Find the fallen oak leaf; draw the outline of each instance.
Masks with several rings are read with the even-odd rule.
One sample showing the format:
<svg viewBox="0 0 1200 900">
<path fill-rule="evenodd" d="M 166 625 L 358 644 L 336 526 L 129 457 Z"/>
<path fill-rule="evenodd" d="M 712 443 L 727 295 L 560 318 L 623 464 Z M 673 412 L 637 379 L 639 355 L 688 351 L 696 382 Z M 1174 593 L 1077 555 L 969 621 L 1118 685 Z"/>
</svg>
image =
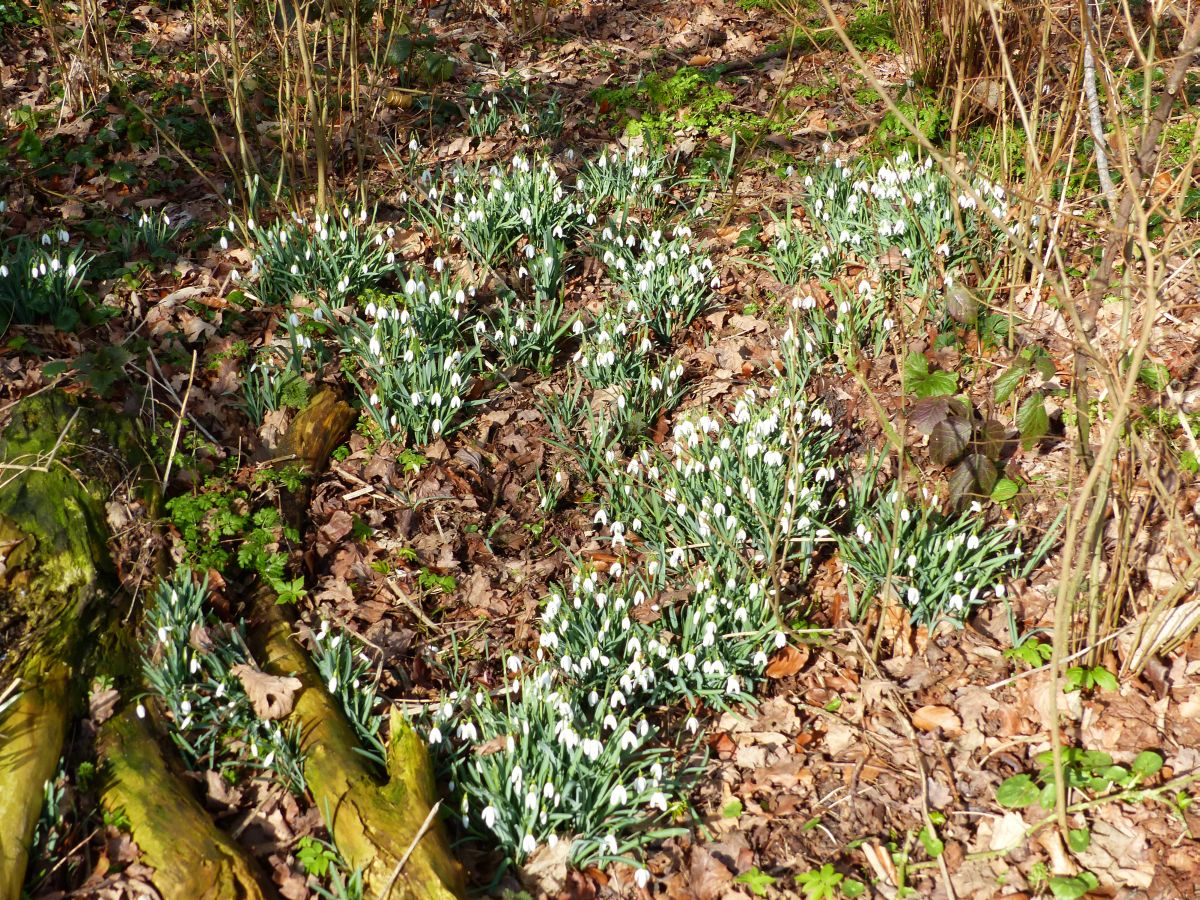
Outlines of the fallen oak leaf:
<svg viewBox="0 0 1200 900">
<path fill-rule="evenodd" d="M 767 678 L 777 679 L 796 674 L 805 664 L 809 660 L 810 652 L 807 647 L 801 648 L 789 644 L 777 651 L 770 660 L 765 670 Z"/>
<path fill-rule="evenodd" d="M 247 664 L 240 664 L 230 669 L 230 673 L 239 679 L 257 714 L 261 719 L 272 720 L 284 718 L 293 710 L 294 695 L 303 685 L 301 681 L 294 677 L 283 677 L 269 675 Z"/>
</svg>

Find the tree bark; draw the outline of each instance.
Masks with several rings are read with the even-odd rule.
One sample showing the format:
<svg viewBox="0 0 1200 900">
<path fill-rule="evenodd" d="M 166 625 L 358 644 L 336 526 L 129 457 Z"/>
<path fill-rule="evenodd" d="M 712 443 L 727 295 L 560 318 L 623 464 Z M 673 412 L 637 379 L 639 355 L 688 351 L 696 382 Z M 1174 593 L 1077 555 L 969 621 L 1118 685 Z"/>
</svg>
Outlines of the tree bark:
<svg viewBox="0 0 1200 900">
<path fill-rule="evenodd" d="M 149 470 L 129 419 L 80 405 L 63 392 L 50 392 L 21 400 L 0 443 L 0 684 L 19 678 L 19 695 L 0 723 L 0 900 L 20 898 L 34 832 L 42 808 L 44 784 L 55 775 L 68 726 L 80 702 L 77 676 L 86 650 L 94 650 L 100 672 L 114 676 L 125 697 L 138 692 L 140 677 L 126 629 L 112 597 L 118 591 L 109 556 L 105 504 L 124 480 L 137 492 Z M 155 869 L 152 883 L 167 900 L 207 897 L 261 898 L 265 879 L 206 815 L 188 788 L 169 768 L 153 733 L 125 708 L 101 725 L 98 738 L 105 806 L 123 810 L 146 863 Z M 221 886 L 221 893 L 206 892 L 209 883 Z"/>
<path fill-rule="evenodd" d="M 155 869 L 152 881 L 165 898 L 184 900 L 259 900 L 273 895 L 264 876 L 227 835 L 217 829 L 189 788 L 169 767 L 158 742 L 148 726 L 127 707 L 102 724 L 97 741 L 105 776 L 100 800 L 107 812 L 121 811 L 129 822 L 129 831 L 141 854 L 140 861 Z"/>
<path fill-rule="evenodd" d="M 325 691 L 322 681 L 306 651 L 294 639 L 292 626 L 269 590 L 262 589 L 254 597 L 256 625 L 252 633 L 255 650 L 265 670 L 274 675 L 296 677 L 303 683 L 289 720 L 301 729 L 306 783 L 338 849 L 352 867 L 361 867 L 373 896 L 382 896 L 387 885 L 391 884 L 390 898 L 453 898 L 465 892 L 464 872 L 452 853 L 443 825 L 438 819 L 425 823 L 436 800 L 436 790 L 426 747 L 401 715 L 392 716 L 387 762 L 389 780 L 382 784 L 358 750 L 359 742 L 336 700 Z M 393 873 L 403 858 L 408 858 L 392 883 Z"/>
</svg>

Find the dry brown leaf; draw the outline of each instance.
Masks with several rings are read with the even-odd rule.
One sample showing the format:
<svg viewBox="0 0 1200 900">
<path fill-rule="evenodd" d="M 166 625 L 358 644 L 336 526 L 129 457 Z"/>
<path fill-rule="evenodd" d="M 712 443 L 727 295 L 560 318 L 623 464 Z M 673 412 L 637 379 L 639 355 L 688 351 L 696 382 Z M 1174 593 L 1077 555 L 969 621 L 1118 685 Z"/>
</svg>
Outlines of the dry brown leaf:
<svg viewBox="0 0 1200 900">
<path fill-rule="evenodd" d="M 915 727 L 925 731 L 932 731 L 939 728 L 949 736 L 961 733 L 961 721 L 958 716 L 950 707 L 937 705 L 927 705 L 919 709 L 914 713 L 912 721 Z"/>
<path fill-rule="evenodd" d="M 808 647 L 803 648 L 788 644 L 782 648 L 773 655 L 766 668 L 765 673 L 767 677 L 777 679 L 796 674 L 808 661 L 810 654 Z"/>
<path fill-rule="evenodd" d="M 240 664 L 230 669 L 231 673 L 240 680 L 259 718 L 270 720 L 280 719 L 289 715 L 293 707 L 295 693 L 304 686 L 298 678 L 290 677 L 272 676 L 246 664 Z"/>
</svg>

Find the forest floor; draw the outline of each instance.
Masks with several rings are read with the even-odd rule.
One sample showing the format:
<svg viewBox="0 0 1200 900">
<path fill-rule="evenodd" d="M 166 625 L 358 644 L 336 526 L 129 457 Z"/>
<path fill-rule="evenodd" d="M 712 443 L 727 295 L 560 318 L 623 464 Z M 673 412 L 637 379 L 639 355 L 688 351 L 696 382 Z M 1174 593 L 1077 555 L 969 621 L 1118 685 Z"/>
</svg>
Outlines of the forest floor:
<svg viewBox="0 0 1200 900">
<path fill-rule="evenodd" d="M 728 415 L 749 388 L 765 391 L 782 369 L 794 298 L 812 298 L 834 323 L 841 297 L 880 296 L 862 355 L 834 355 L 807 375 L 806 394 L 828 414 L 829 455 L 843 500 L 856 482 L 897 477 L 889 432 L 905 442 L 906 484 L 944 498 L 963 453 L 944 452 L 921 432 L 921 416 L 946 421 L 952 393 L 1000 427 L 991 475 L 966 515 L 986 534 L 1013 534 L 1024 552 L 964 622 L 919 628 L 901 601 L 864 603 L 864 581 L 843 558 L 855 520 L 838 520 L 783 577 L 788 645 L 771 653 L 752 693 L 723 710 L 710 696 L 652 712 L 657 723 L 697 716 L 700 768 L 670 822 L 681 830 L 636 848 L 650 879 L 636 884 L 622 864 L 569 869 L 563 855 L 537 851 L 495 877 L 506 851 L 476 838 L 458 845 L 479 890 L 573 897 L 878 896 L 960 897 L 1195 897 L 1200 861 L 1192 777 L 1200 771 L 1200 640 L 1192 636 L 1164 655 L 1147 654 L 1140 622 L 1158 603 L 1194 604 L 1194 593 L 1170 593 L 1195 557 L 1200 497 L 1192 432 L 1200 277 L 1185 253 L 1164 285 L 1131 427 L 1161 458 L 1162 491 L 1132 483 L 1103 538 L 1109 569 L 1093 572 L 1092 593 L 1116 597 L 1100 622 L 1077 627 L 1075 680 L 1057 695 L 1072 780 L 1069 848 L 1044 795 L 1053 685 L 1046 663 L 1060 578 L 1062 515 L 1085 473 L 1065 410 L 1073 383 L 1073 331 L 1032 278 L 998 287 L 987 310 L 965 325 L 944 314 L 945 271 L 931 275 L 919 297 L 885 287 L 912 270 L 899 256 L 853 259 L 830 273 L 784 280 L 772 257 L 782 220 L 803 216 L 804 178 L 840 159 L 894 160 L 907 149 L 879 97 L 829 29 L 787 53 L 787 23 L 763 7 L 610 0 L 548 7 L 538 33 L 521 41 L 489 9 L 430 8 L 419 66 L 455 65 L 449 77 L 380 95 L 369 126 L 398 150 L 354 165 L 356 148 L 342 132 L 335 182 L 351 204 L 358 183 L 401 262 L 470 272 L 470 260 L 409 210 L 423 171 L 496 164 L 543 149 L 572 186 L 580 161 L 642 145 L 663 160 L 662 228 L 688 224 L 716 279 L 706 308 L 667 337 L 665 349 L 682 368 L 683 399 L 645 424 L 646 440 L 668 453 L 678 425 L 710 410 Z M 108 8 L 109 53 L 127 88 L 62 115 L 50 48 L 34 28 L 0 38 L 1 179 L 0 239 L 66 229 L 94 254 L 81 321 L 9 326 L 0 337 L 0 417 L 21 398 L 56 385 L 109 402 L 144 420 L 160 467 L 173 457 L 167 496 L 277 506 L 288 485 L 263 475 L 294 410 L 281 398 L 255 422 L 244 409 L 249 364 L 292 352 L 291 303 L 252 303 L 251 252 L 224 227 L 238 184 L 221 158 L 239 153 L 233 132 L 207 132 L 194 18 L 182 10 L 121 3 Z M 577 572 L 627 567 L 647 545 L 613 539 L 603 488 L 547 421 L 546 398 L 566 395 L 578 342 L 568 333 L 545 371 L 490 356 L 470 387 L 471 415 L 453 435 L 389 444 L 367 423 L 350 435 L 314 484 L 302 534 L 267 528 L 267 550 L 283 552 L 298 614 L 315 632 L 327 621 L 363 643 L 385 702 L 420 713 L 463 684 L 490 689 L 502 683 L 510 655 L 532 663 L 544 647 L 545 601 Z M 137 852 L 114 823 L 97 821 L 77 767 L 89 754 L 87 728 L 74 735 L 63 766 L 61 835 L 28 884 L 31 896 L 136 896 L 140 886 Z M 271 873 L 282 896 L 301 900 L 322 882 L 296 850 L 305 836 L 324 836 L 318 809 L 269 780 L 239 783 L 196 776 L 210 810 Z M 209 570 L 214 612 L 233 620 L 254 566 L 235 561 L 244 530 L 205 542 L 213 503 L 189 519 L 186 504 L 169 507 L 162 538 L 176 560 Z M 596 244 L 581 244 L 562 285 L 563 321 L 594 321 L 618 290 Z M 841 18 L 879 83 L 901 89 L 908 74 L 885 14 L 839 3 Z M 1101 307 L 1095 344 L 1124 349 L 1131 326 L 1120 303 Z M 961 159 L 992 158 L 1008 137 L 979 125 L 958 147 Z M 120 243 L 142 212 L 171 217 L 166 240 Z M 355 398 L 336 358 L 305 369 L 306 388 L 329 382 Z M 1094 261 L 1086 230 L 1059 249 L 1082 278 Z M 1016 411 L 1035 388 L 1047 404 L 1032 435 Z M 1024 360 L 1029 380 L 996 403 L 997 380 Z M 141 546 L 118 555 L 123 574 L 136 573 Z M 1100 206 L 1081 190 L 1075 212 L 1090 220 Z M 600 387 L 589 403 L 600 419 L 614 415 Z M 490 95 L 500 96 L 496 122 L 482 123 Z M 117 530 L 132 514 L 110 509 Z"/>
</svg>

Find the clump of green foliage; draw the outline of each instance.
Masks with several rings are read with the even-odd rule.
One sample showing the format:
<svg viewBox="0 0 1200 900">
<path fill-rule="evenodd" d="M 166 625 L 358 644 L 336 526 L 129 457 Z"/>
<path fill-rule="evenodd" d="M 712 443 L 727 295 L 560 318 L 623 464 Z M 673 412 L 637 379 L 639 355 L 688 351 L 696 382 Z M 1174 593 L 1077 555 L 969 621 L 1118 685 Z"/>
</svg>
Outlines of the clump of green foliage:
<svg viewBox="0 0 1200 900">
<path fill-rule="evenodd" d="M 593 95 L 600 108 L 616 119 L 629 135 L 643 135 L 649 143 L 661 144 L 677 129 L 689 128 L 707 136 L 735 135 L 746 137 L 760 130 L 766 123 L 762 116 L 737 109 L 734 96 L 730 91 L 717 86 L 717 76 L 684 66 L 668 78 L 654 73 L 646 76 L 637 85 L 614 90 L 600 89 Z"/>
<path fill-rule="evenodd" d="M 280 602 L 293 602 L 303 595 L 303 580 L 288 581 L 285 577 L 287 554 L 279 547 L 282 541 L 299 542 L 299 533 L 293 528 L 285 525 L 278 509 L 269 505 L 253 511 L 246 491 L 234 488 L 222 478 L 207 479 L 201 492 L 179 496 L 167 502 L 167 511 L 173 525 L 178 529 L 185 548 L 185 559 L 200 570 L 213 569 L 224 572 L 234 559 L 241 570 L 257 575 L 278 593 Z"/>
</svg>

